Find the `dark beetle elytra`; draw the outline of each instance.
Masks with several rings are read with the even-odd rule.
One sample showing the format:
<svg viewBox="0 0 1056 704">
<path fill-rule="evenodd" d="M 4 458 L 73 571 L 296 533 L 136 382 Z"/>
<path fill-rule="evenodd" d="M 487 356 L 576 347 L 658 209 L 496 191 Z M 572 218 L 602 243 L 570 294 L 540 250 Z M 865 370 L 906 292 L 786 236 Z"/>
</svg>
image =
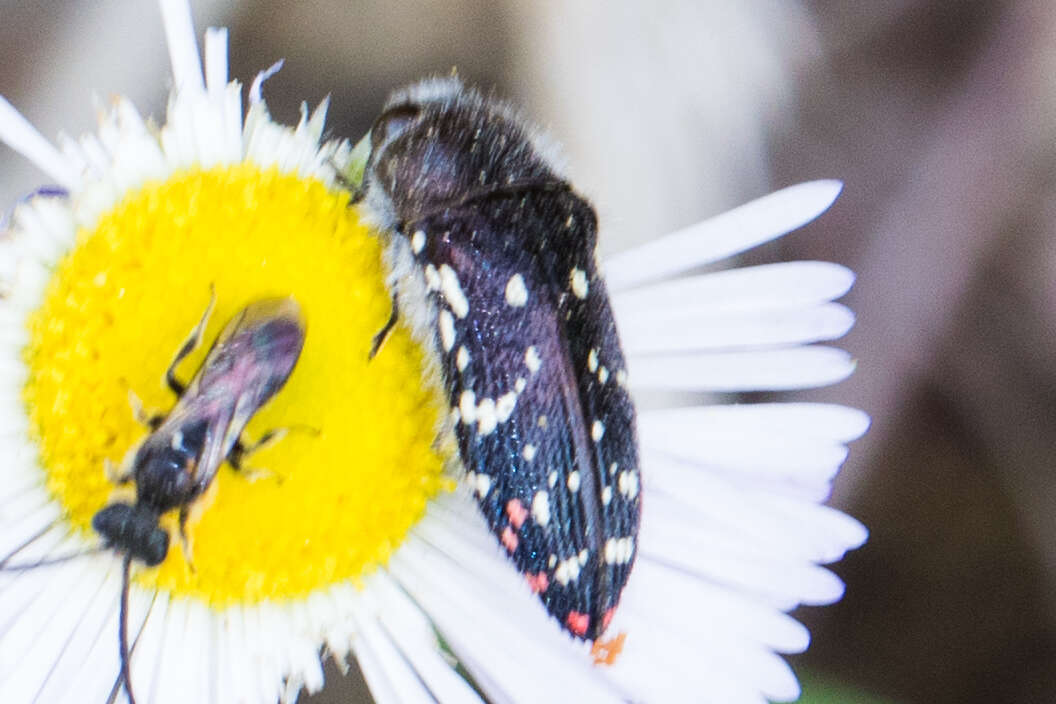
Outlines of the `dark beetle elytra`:
<svg viewBox="0 0 1056 704">
<path fill-rule="evenodd" d="M 375 352 L 400 311 L 438 351 L 462 461 L 491 530 L 552 615 L 574 636 L 593 641 L 605 631 L 631 570 L 637 547 L 640 505 L 635 413 L 626 385 L 626 368 L 607 294 L 595 262 L 597 220 L 593 209 L 554 169 L 541 141 L 507 105 L 467 89 L 454 78 L 425 81 L 392 94 L 370 132 L 371 151 L 357 196 L 371 219 L 389 235 L 388 254 L 395 294 L 393 318 L 375 341 Z"/>
</svg>

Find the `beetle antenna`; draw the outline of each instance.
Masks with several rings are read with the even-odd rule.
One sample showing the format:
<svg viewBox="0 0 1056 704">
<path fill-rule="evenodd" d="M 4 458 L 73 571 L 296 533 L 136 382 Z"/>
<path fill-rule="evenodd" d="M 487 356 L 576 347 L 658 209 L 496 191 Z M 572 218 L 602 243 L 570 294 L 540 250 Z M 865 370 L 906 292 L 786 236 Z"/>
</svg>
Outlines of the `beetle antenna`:
<svg viewBox="0 0 1056 704">
<path fill-rule="evenodd" d="M 136 704 L 131 684 L 130 667 L 130 651 L 128 643 L 128 610 L 130 586 L 130 575 L 132 556 L 130 552 L 125 553 L 123 565 L 122 590 L 119 619 L 119 652 L 121 667 L 121 676 L 128 699 L 129 704 Z"/>
</svg>

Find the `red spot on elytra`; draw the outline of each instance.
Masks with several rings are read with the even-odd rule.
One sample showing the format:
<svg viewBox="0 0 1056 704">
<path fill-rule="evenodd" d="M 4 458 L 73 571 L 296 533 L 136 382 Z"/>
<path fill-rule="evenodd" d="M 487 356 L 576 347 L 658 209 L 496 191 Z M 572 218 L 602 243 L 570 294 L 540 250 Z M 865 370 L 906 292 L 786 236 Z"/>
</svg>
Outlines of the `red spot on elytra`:
<svg viewBox="0 0 1056 704">
<path fill-rule="evenodd" d="M 506 503 L 506 512 L 514 529 L 519 530 L 527 518 L 528 511 L 519 499 L 512 499 Z"/>
<path fill-rule="evenodd" d="M 606 630 L 611 622 L 615 612 L 615 608 L 611 608 L 607 610 L 603 616 L 602 627 L 602 631 Z"/>
<path fill-rule="evenodd" d="M 568 628 L 574 635 L 581 636 L 585 635 L 589 626 L 590 619 L 589 615 L 583 613 L 571 611 L 566 618 L 566 624 Z"/>
<path fill-rule="evenodd" d="M 547 575 L 544 571 L 539 573 L 527 573 L 526 575 L 527 581 L 533 593 L 542 593 L 549 587 L 549 580 Z"/>
<path fill-rule="evenodd" d="M 507 549 L 511 553 L 515 551 L 518 545 L 518 537 L 508 525 L 503 531 L 501 538 L 501 542 Z"/>
</svg>

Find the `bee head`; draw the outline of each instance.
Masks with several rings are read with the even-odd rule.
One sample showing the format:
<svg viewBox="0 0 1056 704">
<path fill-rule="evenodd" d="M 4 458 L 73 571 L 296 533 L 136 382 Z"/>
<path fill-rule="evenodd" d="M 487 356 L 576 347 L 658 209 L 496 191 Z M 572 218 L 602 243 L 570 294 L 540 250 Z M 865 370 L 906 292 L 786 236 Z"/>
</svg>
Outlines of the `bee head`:
<svg viewBox="0 0 1056 704">
<path fill-rule="evenodd" d="M 380 226 L 387 229 L 421 214 L 452 203 L 482 187 L 549 178 L 553 173 L 542 153 L 547 150 L 543 142 L 509 106 L 497 100 L 488 100 L 453 77 L 426 80 L 394 93 L 389 99 L 370 131 L 371 149 L 360 190 Z"/>
<path fill-rule="evenodd" d="M 93 527 L 103 538 L 107 545 L 129 553 L 136 559 L 151 567 L 160 564 L 166 557 L 169 544 L 169 534 L 159 526 L 157 514 L 146 506 L 121 503 L 114 503 L 96 512 L 92 522 Z"/>
</svg>

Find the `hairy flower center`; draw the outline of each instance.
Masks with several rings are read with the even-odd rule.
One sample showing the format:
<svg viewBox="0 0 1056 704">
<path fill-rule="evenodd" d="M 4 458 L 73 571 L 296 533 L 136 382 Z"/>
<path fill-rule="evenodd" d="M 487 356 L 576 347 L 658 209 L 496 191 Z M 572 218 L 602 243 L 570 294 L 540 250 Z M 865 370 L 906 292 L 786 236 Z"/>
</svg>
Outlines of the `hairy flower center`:
<svg viewBox="0 0 1056 704">
<path fill-rule="evenodd" d="M 359 575 L 384 562 L 423 513 L 428 499 L 447 486 L 442 458 L 433 445 L 442 404 L 438 387 L 423 380 L 423 355 L 406 330 L 398 326 L 375 359 L 367 361 L 371 339 L 389 317 L 391 300 L 384 287 L 379 245 L 347 206 L 347 195 L 332 192 L 316 181 L 244 165 L 179 173 L 131 194 L 90 231 L 79 232 L 77 245 L 57 266 L 43 303 L 30 319 L 30 341 L 24 353 L 29 372 L 24 397 L 50 491 L 59 499 L 71 524 L 90 536 L 92 515 L 116 498 L 130 499 L 132 487 L 118 488 L 104 476 L 105 459 L 119 465 L 148 431 L 133 416 L 127 394 L 134 391 L 147 409 L 165 414 L 176 400 L 161 379 L 176 352 L 202 314 L 215 287 L 216 304 L 200 348 L 178 366 L 177 376 L 186 382 L 193 375 L 222 326 L 249 302 L 266 297 L 294 296 L 308 320 L 302 356 L 284 388 L 251 420 L 245 435 L 250 443 L 272 428 L 294 427 L 282 440 L 246 458 L 254 476 L 222 465 L 212 490 L 197 503 L 190 526 L 193 570 L 182 553 L 174 515 L 161 522 L 173 537 L 169 556 L 158 568 L 140 570 L 137 582 L 221 604 L 293 597 Z"/>
</svg>

